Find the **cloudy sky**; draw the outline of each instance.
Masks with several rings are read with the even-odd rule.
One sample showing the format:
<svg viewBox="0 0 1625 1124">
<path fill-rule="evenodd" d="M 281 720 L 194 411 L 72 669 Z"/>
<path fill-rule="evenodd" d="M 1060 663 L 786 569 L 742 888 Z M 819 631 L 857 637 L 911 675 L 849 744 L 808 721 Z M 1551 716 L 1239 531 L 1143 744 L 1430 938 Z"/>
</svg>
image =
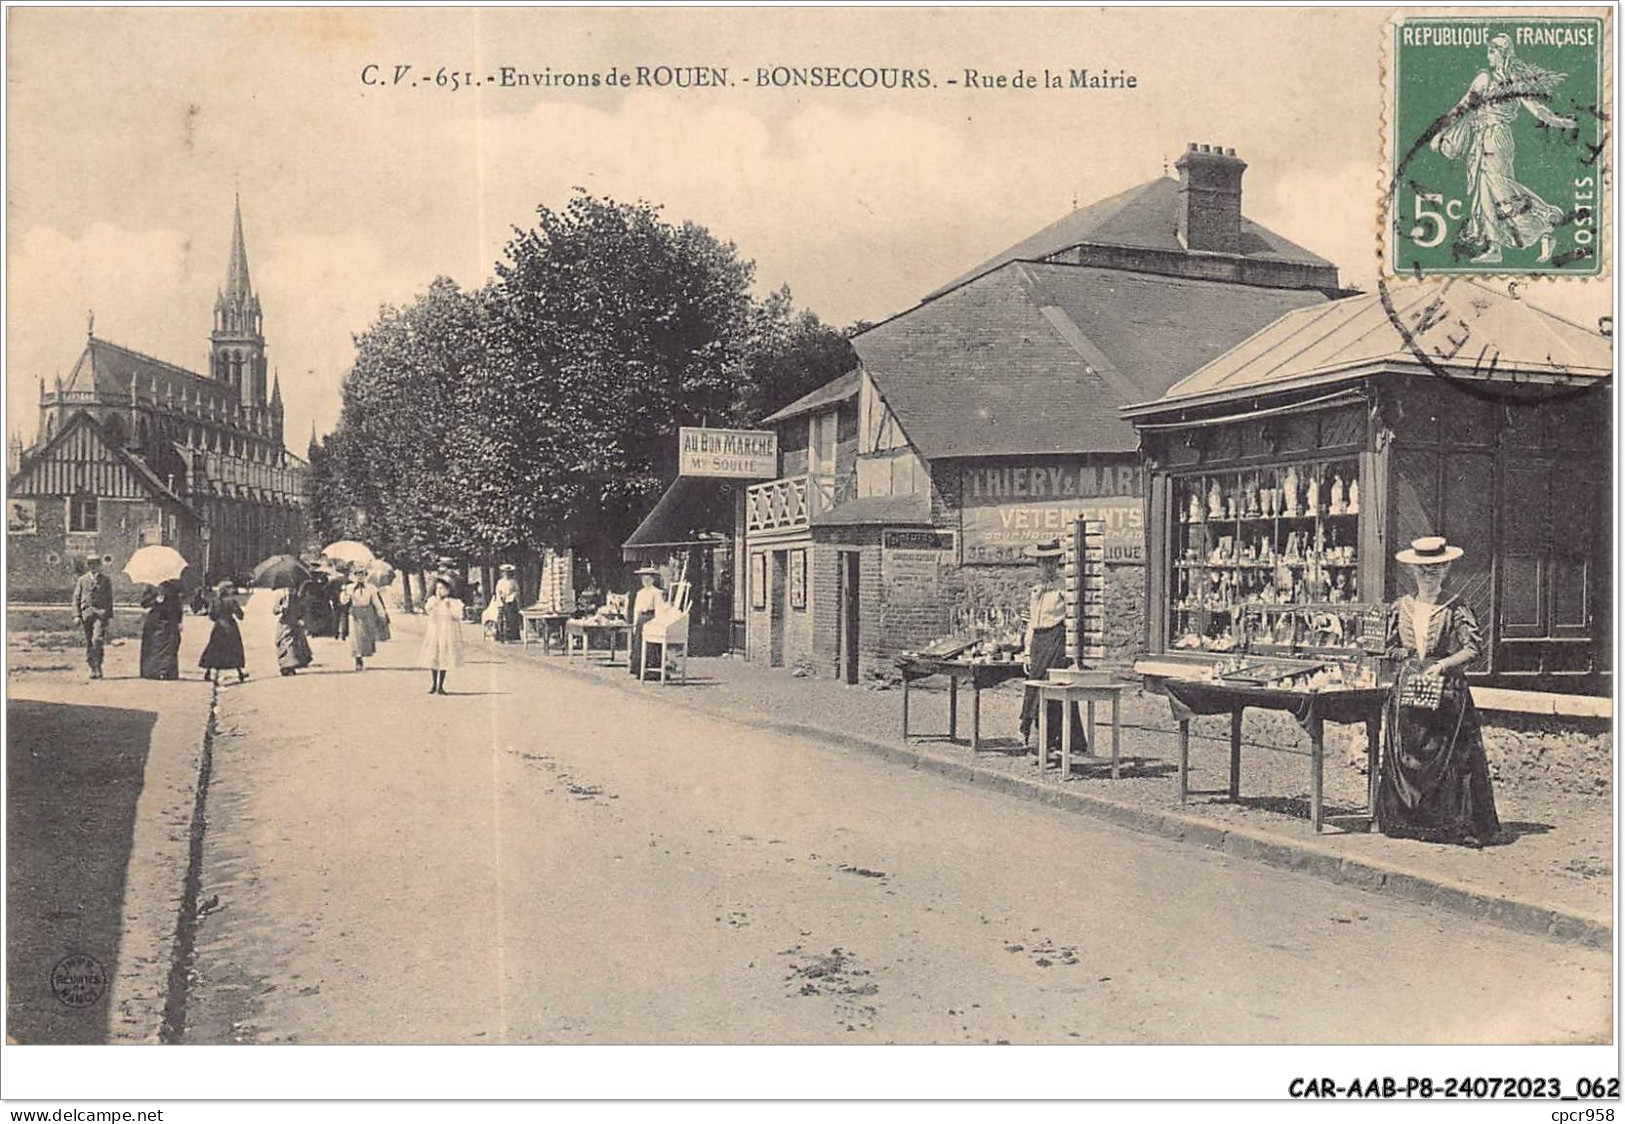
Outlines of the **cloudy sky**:
<svg viewBox="0 0 1625 1124">
<path fill-rule="evenodd" d="M 33 433 L 38 379 L 72 367 L 93 308 L 97 335 L 199 371 L 205 367 L 212 301 L 225 276 L 234 189 L 241 192 L 251 269 L 287 403 L 289 446 L 302 453 L 309 431 L 333 425 L 352 339 L 383 303 L 407 300 L 439 273 L 473 285 L 488 277 L 514 224 L 529 224 L 537 205 L 563 206 L 575 186 L 618 198 L 644 197 L 737 243 L 764 289 L 788 283 L 798 301 L 834 324 L 884 317 L 1072 208 L 1158 176 L 1189 140 L 1233 146 L 1246 161 L 1245 213 L 1342 266 L 1345 283 L 1374 284 L 1380 106 L 1380 10 L 545 10 L 19 10 L 10 11 L 7 400 L 13 428 Z M 660 65 L 726 67 L 733 86 L 700 88 L 436 87 L 435 72 L 589 73 Z M 887 91 L 758 88 L 759 66 L 928 68 L 936 88 Z M 1136 76 L 1136 90 L 966 90 L 966 68 L 993 75 L 1079 68 Z M 1608 307 L 1600 285 L 1564 309 L 1593 319 Z M 402 85 L 364 85 L 363 74 L 388 83 L 400 65 L 411 68 Z"/>
</svg>

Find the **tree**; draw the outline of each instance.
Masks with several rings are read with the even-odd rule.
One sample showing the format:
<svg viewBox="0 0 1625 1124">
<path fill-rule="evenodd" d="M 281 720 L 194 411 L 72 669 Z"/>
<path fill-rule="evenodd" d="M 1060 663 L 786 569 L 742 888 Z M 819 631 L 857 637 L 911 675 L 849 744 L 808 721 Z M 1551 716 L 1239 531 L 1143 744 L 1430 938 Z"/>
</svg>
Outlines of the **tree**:
<svg viewBox="0 0 1625 1124">
<path fill-rule="evenodd" d="M 443 550 L 471 547 L 468 525 L 450 479 L 451 445 L 462 393 L 482 341 L 479 323 L 482 294 L 462 291 L 453 281 L 441 276 L 408 306 L 382 308 L 376 321 L 355 338 L 356 360 L 344 383 L 340 423 L 324 447 L 318 505 L 332 530 L 363 538 L 380 554 L 406 569 L 422 566 Z"/>
<path fill-rule="evenodd" d="M 481 509 L 482 524 L 506 531 L 498 538 L 535 545 L 571 543 L 603 562 L 613 561 L 650 500 L 676 469 L 675 430 L 682 425 L 725 422 L 735 416 L 756 324 L 749 290 L 753 266 L 699 225 L 666 223 L 651 203 L 622 204 L 578 192 L 561 213 L 541 206 L 535 228 L 516 231 L 498 268 L 481 371 L 464 417 L 466 457 L 454 472 Z"/>
<path fill-rule="evenodd" d="M 825 325 L 812 310 L 794 311 L 789 287 L 785 286 L 770 295 L 756 310 L 756 333 L 736 413 L 738 424 L 748 426 L 857 367 L 858 359 L 847 336 Z"/>
<path fill-rule="evenodd" d="M 756 302 L 750 294 L 754 265 L 695 223 L 667 223 L 652 203 L 616 203 L 578 191 L 562 211 L 539 207 L 535 227 L 515 230 L 491 283 L 472 293 L 441 277 L 405 308 L 385 307 L 356 341 L 356 363 L 346 378 L 340 424 L 312 457 L 312 507 L 324 531 L 359 536 L 407 568 L 443 551 L 489 557 L 528 547 L 573 546 L 599 564 L 618 565 L 620 546 L 676 470 L 676 430 L 683 425 L 747 425 L 856 365 L 848 340 L 805 311 L 796 313 L 787 288 Z"/>
</svg>

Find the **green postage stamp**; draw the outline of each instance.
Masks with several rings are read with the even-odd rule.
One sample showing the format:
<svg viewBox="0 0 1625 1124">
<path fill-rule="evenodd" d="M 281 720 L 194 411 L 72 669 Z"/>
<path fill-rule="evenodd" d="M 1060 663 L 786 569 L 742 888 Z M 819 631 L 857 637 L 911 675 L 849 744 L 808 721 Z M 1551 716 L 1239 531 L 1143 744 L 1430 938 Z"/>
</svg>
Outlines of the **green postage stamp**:
<svg viewBox="0 0 1625 1124">
<path fill-rule="evenodd" d="M 1483 9 L 1476 14 L 1401 16 L 1392 24 L 1385 77 L 1387 86 L 1385 222 L 1381 241 L 1385 272 L 1391 276 L 1488 273 L 1590 276 L 1603 274 L 1607 255 L 1604 198 L 1610 137 L 1607 14 L 1525 14 L 1516 9 Z"/>
</svg>

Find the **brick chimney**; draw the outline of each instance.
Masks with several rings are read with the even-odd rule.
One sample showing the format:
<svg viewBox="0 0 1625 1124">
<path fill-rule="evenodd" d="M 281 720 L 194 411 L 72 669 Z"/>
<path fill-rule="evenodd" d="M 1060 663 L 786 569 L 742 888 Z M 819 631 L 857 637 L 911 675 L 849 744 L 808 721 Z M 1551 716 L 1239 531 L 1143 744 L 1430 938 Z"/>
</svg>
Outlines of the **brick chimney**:
<svg viewBox="0 0 1625 1124">
<path fill-rule="evenodd" d="M 1179 174 L 1178 237 L 1188 250 L 1235 254 L 1240 252 L 1241 180 L 1247 165 L 1236 156 L 1234 149 L 1191 143 L 1175 164 Z"/>
</svg>

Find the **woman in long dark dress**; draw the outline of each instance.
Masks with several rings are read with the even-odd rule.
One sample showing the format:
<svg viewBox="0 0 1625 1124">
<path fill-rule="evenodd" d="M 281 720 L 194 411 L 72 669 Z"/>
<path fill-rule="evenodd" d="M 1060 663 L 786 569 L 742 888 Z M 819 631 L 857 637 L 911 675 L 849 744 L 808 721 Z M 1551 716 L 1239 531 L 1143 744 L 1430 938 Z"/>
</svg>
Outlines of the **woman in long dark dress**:
<svg viewBox="0 0 1625 1124">
<path fill-rule="evenodd" d="M 148 589 L 139 602 L 147 611 L 143 626 L 140 654 L 140 673 L 143 678 L 159 680 L 174 680 L 179 678 L 178 656 L 184 607 L 180 584 L 175 581 L 166 581 L 158 586 Z"/>
<path fill-rule="evenodd" d="M 1450 564 L 1464 553 L 1438 536 L 1418 539 L 1395 559 L 1410 566 L 1418 593 L 1401 597 L 1389 610 L 1387 655 L 1401 664 L 1387 716 L 1383 766 L 1378 790 L 1377 815 L 1381 831 L 1390 836 L 1479 847 L 1494 839 L 1500 829 L 1478 717 L 1463 670 L 1481 653 L 1483 642 L 1476 619 L 1468 605 L 1442 595 Z"/>
<path fill-rule="evenodd" d="M 244 615 L 242 607 L 235 598 L 233 586 L 227 581 L 218 586 L 209 613 L 213 625 L 210 638 L 199 660 L 199 666 L 205 669 L 205 681 L 218 678 L 217 671 L 236 670 L 239 683 L 247 678 L 245 653 L 238 622 Z"/>
<path fill-rule="evenodd" d="M 500 566 L 501 577 L 495 584 L 493 596 L 498 604 L 497 629 L 496 639 L 501 643 L 520 641 L 522 622 L 519 603 L 521 594 L 519 584 L 515 577 L 516 567 L 508 562 Z"/>
<path fill-rule="evenodd" d="M 273 603 L 273 614 L 279 622 L 276 641 L 280 674 L 285 677 L 294 675 L 298 670 L 310 665 L 313 657 L 303 623 L 303 608 L 297 591 L 293 589 L 281 589 L 276 591 L 276 597 Z"/>
</svg>

